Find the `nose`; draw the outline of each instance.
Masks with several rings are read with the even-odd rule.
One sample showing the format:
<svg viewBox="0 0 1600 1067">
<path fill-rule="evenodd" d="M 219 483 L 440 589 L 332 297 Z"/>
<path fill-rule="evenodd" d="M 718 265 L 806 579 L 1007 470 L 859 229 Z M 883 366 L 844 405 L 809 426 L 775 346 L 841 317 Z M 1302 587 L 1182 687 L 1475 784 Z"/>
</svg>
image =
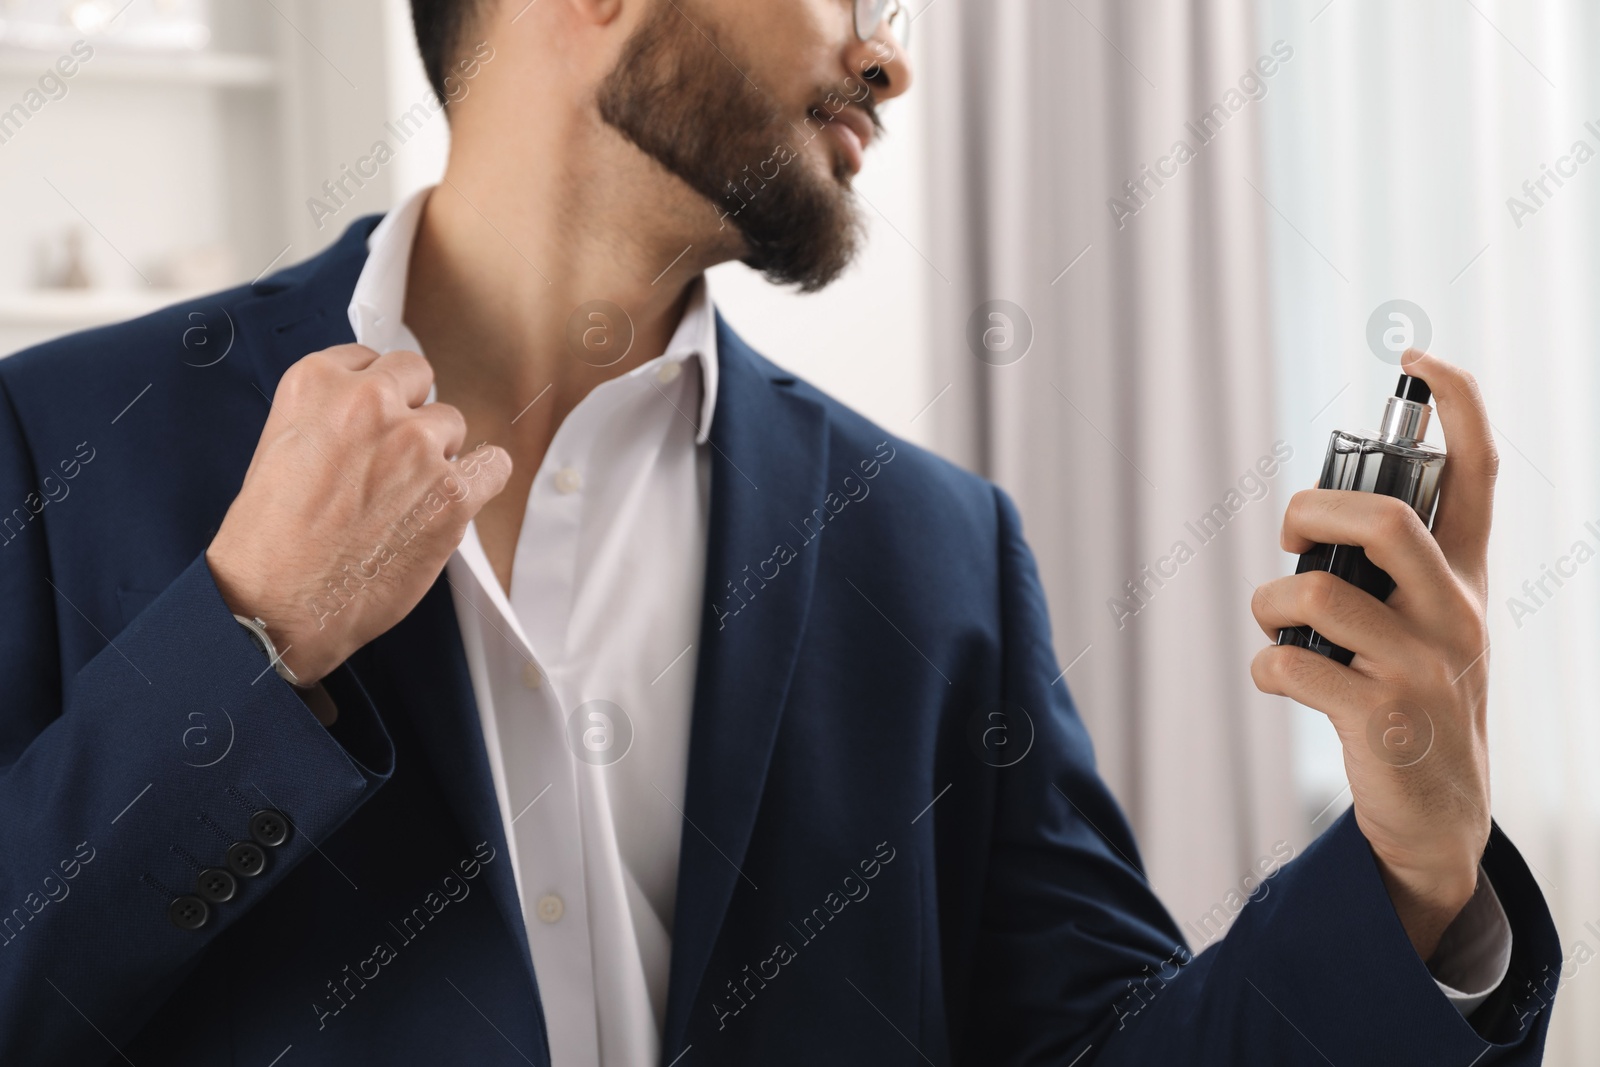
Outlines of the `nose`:
<svg viewBox="0 0 1600 1067">
<path fill-rule="evenodd" d="M 872 87 L 875 100 L 878 104 L 901 95 L 909 89 L 913 79 L 910 58 L 905 46 L 896 40 L 886 20 L 877 29 L 872 38 L 866 41 L 858 41 L 852 33 L 846 59 L 852 72 L 858 75 Z"/>
</svg>

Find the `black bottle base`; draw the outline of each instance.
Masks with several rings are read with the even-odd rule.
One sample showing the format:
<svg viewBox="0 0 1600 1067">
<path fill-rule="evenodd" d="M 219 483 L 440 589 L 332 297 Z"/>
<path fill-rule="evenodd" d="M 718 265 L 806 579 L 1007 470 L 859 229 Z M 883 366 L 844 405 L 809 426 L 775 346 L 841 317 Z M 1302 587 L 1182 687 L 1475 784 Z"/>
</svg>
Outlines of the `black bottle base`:
<svg viewBox="0 0 1600 1067">
<path fill-rule="evenodd" d="M 1353 661 L 1354 652 L 1333 643 L 1309 627 L 1299 626 L 1280 630 L 1276 644 L 1307 648 L 1321 655 L 1347 666 Z"/>
<path fill-rule="evenodd" d="M 1394 591 L 1395 583 L 1387 573 L 1371 562 L 1361 546 L 1319 544 L 1299 558 L 1296 574 L 1314 570 L 1328 571 L 1383 602 Z M 1355 653 L 1332 642 L 1309 626 L 1297 626 L 1280 630 L 1276 644 L 1303 647 L 1347 666 L 1352 662 Z"/>
</svg>

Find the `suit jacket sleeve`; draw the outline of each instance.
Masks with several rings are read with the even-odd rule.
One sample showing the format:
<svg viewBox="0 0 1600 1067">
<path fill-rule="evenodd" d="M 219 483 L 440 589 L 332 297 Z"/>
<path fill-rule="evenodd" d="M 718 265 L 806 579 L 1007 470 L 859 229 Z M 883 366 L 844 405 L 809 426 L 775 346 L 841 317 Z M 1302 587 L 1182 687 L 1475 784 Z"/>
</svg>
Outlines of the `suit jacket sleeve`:
<svg viewBox="0 0 1600 1067">
<path fill-rule="evenodd" d="M 393 748 L 354 674 L 343 668 L 325 683 L 342 711 L 336 740 L 267 664 L 222 600 L 202 553 L 122 633 L 100 634 L 105 646 L 70 677 L 63 676 L 58 635 L 83 626 L 103 629 L 77 610 L 66 592 L 93 570 L 93 559 L 50 559 L 45 527 L 51 512 L 39 504 L 40 516 L 0 534 L 0 830 L 0 1062 L 36 1064 L 118 1061 L 118 1051 L 174 988 L 194 961 L 372 794 L 392 769 Z M 182 929 L 168 917 L 173 899 L 195 893 L 199 869 L 223 866 L 230 843 L 248 839 L 251 815 L 262 808 L 281 811 L 292 827 L 287 841 L 268 849 L 265 871 L 240 883 L 234 900 L 214 905 L 200 929 Z M 0 387 L 0 508 L 24 507 L 39 500 L 36 470 L 9 397 Z"/>
<path fill-rule="evenodd" d="M 1116 1067 L 1157 1063 L 1183 1065 L 1450 1063 L 1488 1065 L 1539 1063 L 1561 949 L 1541 893 L 1510 841 L 1495 827 L 1483 863 L 1511 921 L 1515 949 L 1509 974 L 1494 997 L 1467 1019 L 1452 1006 L 1412 947 L 1386 892 L 1369 846 L 1349 812 L 1266 883 L 1271 889 L 1246 905 L 1223 940 L 1196 957 L 1144 878 L 1130 828 L 1094 766 L 1090 740 L 1057 673 L 1042 590 L 1012 501 L 997 490 L 1001 550 L 1004 699 L 1028 710 L 1037 730 L 1034 750 L 1018 764 L 998 772 L 992 848 L 972 986 L 971 1026 L 964 1040 L 966 1061 Z"/>
</svg>

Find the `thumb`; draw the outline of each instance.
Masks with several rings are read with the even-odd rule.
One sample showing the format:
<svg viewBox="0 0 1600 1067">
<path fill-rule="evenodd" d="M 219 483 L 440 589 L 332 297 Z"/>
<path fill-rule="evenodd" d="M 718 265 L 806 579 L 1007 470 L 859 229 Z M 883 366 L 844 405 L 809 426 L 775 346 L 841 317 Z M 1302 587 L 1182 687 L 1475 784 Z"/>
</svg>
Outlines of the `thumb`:
<svg viewBox="0 0 1600 1067">
<path fill-rule="evenodd" d="M 483 443 L 471 452 L 451 461 L 469 491 L 464 502 L 470 519 L 491 499 L 503 491 L 508 482 L 513 466 L 509 453 L 501 447 Z"/>
</svg>

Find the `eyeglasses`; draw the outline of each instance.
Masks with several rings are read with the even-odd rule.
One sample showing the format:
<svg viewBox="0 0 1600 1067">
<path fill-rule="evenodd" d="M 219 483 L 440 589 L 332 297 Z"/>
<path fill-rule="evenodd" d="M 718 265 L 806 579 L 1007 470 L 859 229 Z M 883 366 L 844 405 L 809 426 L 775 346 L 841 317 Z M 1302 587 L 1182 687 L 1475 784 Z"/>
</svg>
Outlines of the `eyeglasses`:
<svg viewBox="0 0 1600 1067">
<path fill-rule="evenodd" d="M 872 39 L 886 18 L 891 32 L 902 47 L 908 45 L 912 18 L 911 14 L 900 0 L 854 0 L 854 27 L 859 40 L 866 41 Z"/>
</svg>

